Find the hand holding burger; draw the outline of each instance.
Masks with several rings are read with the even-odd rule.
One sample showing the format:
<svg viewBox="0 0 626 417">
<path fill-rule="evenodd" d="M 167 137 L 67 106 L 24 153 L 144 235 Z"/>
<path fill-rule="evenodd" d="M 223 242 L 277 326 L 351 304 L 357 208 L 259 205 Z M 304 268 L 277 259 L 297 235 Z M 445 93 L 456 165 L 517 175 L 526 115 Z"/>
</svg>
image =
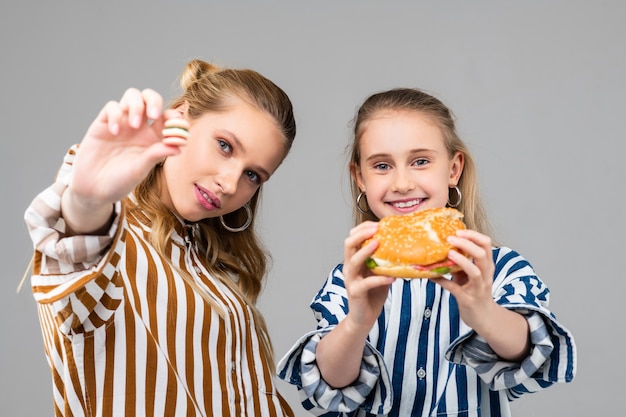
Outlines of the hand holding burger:
<svg viewBox="0 0 626 417">
<path fill-rule="evenodd" d="M 375 274 L 403 278 L 436 278 L 448 273 L 459 271 L 460 267 L 448 259 L 448 252 L 455 248 L 447 242 L 448 236 L 455 235 L 457 230 L 466 228 L 462 220 L 464 214 L 453 208 L 435 208 L 415 212 L 408 215 L 389 216 L 380 220 L 377 232 L 362 245 L 368 244 L 373 238 L 379 242 L 379 246 L 374 254 L 366 261 L 367 265 Z"/>
</svg>

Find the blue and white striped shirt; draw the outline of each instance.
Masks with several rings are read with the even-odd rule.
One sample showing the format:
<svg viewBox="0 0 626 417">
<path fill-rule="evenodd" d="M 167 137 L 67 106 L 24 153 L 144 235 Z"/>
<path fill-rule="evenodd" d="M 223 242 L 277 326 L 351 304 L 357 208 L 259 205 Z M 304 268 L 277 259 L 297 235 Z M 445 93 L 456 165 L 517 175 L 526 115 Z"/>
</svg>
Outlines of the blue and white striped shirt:
<svg viewBox="0 0 626 417">
<path fill-rule="evenodd" d="M 572 381 L 576 371 L 576 350 L 573 337 L 567 329 L 559 323 L 549 309 L 549 289 L 536 275 L 528 261 L 512 249 L 502 247 L 493 249 L 493 258 L 496 266 L 492 293 L 497 303 L 524 315 L 529 323 L 532 348 L 528 357 L 517 363 L 502 361 L 486 342 L 461 320 L 455 299 L 450 293 L 431 281 L 422 279 L 397 279 L 392 285 L 381 315 L 369 334 L 358 379 L 352 385 L 339 389 L 332 388 L 323 381 L 315 362 L 315 350 L 320 339 L 344 318 L 348 310 L 348 301 L 343 279 L 342 265 L 338 265 L 330 274 L 325 284 L 312 301 L 311 307 L 318 322 L 318 328 L 302 337 L 281 360 L 278 366 L 280 378 L 298 387 L 303 406 L 315 415 L 352 417 L 375 415 L 404 416 L 510 416 L 509 402 L 525 394 L 544 389 L 555 383 Z"/>
</svg>

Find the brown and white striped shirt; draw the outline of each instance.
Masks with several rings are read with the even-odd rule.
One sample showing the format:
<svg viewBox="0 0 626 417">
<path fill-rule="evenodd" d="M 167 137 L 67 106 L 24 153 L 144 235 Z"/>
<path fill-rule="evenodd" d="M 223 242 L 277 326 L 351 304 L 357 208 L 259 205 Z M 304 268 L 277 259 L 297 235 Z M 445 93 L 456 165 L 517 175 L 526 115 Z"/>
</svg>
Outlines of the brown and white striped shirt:
<svg viewBox="0 0 626 417">
<path fill-rule="evenodd" d="M 159 256 L 149 242 L 150 222 L 147 218 L 129 214 L 125 206 L 133 203 L 132 197 L 116 205 L 116 217 L 107 235 L 95 236 L 64 236 L 60 211 L 61 195 L 68 185 L 76 146 L 67 153 L 55 184 L 37 196 L 24 214 L 36 251 L 31 288 L 38 305 L 45 350 L 52 374 L 55 416 L 293 416 L 292 411 L 277 391 L 268 359 L 263 355 L 252 313 L 244 300 L 207 272 L 187 227 L 181 223 L 172 236 L 168 250 L 172 263 L 191 274 L 199 286 L 209 294 L 226 313 L 222 318 L 202 296 Z"/>
</svg>

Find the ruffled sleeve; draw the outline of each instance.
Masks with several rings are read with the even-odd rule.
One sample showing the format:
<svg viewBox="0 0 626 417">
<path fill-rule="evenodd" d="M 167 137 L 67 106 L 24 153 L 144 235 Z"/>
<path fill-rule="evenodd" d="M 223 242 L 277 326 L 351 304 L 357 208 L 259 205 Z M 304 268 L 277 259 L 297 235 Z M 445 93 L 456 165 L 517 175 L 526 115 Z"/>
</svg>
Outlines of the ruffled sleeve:
<svg viewBox="0 0 626 417">
<path fill-rule="evenodd" d="M 76 145 L 69 150 L 59 171 L 55 183 L 37 196 L 26 210 L 24 218 L 34 246 L 34 266 L 31 281 L 33 294 L 38 303 L 50 305 L 62 330 L 66 332 L 90 329 L 103 324 L 117 307 L 122 297 L 121 283 L 116 278 L 116 270 L 114 263 L 119 260 L 108 252 L 118 232 L 122 208 L 121 203 L 116 203 L 114 220 L 107 233 L 102 235 L 81 235 L 65 236 L 64 231 L 64 224 L 61 214 L 61 197 L 70 182 L 74 157 L 78 149 Z"/>
</svg>

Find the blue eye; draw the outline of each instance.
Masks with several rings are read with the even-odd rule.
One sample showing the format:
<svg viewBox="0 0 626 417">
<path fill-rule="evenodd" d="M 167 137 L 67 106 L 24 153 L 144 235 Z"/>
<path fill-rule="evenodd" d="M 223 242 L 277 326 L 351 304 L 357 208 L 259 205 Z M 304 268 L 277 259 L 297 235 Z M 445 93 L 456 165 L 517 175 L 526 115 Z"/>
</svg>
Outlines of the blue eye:
<svg viewBox="0 0 626 417">
<path fill-rule="evenodd" d="M 218 144 L 221 149 L 226 152 L 229 153 L 232 151 L 232 146 L 231 148 L 230 144 L 223 140 L 219 139 L 218 140 Z"/>
<path fill-rule="evenodd" d="M 417 158 L 413 163 L 413 165 L 418 166 L 422 166 L 428 164 L 429 161 L 427 159 L 423 158 Z"/>
<path fill-rule="evenodd" d="M 378 170 L 386 170 L 390 169 L 390 168 L 389 164 L 383 163 L 379 163 L 375 165 L 374 168 Z"/>
<path fill-rule="evenodd" d="M 260 178 L 258 174 L 256 172 L 252 171 L 246 171 L 246 176 L 255 184 L 259 184 L 260 182 Z"/>
</svg>

